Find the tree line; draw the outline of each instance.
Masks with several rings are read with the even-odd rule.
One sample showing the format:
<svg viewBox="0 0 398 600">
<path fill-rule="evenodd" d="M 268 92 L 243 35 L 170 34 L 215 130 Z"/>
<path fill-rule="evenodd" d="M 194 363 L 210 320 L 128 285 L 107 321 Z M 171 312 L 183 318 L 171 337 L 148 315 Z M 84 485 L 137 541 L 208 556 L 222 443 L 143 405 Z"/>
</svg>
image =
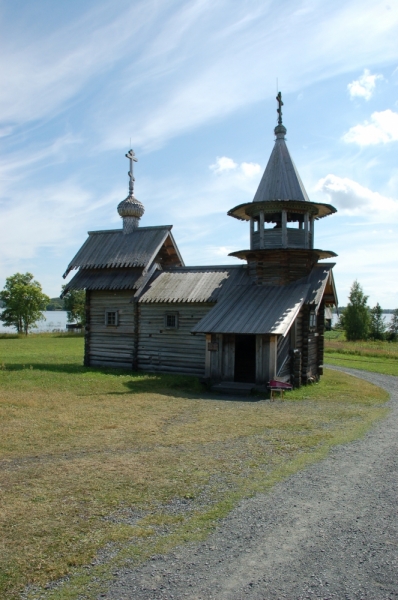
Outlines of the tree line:
<svg viewBox="0 0 398 600">
<path fill-rule="evenodd" d="M 398 337 L 398 309 L 393 310 L 391 323 L 387 326 L 383 314 L 383 310 L 378 302 L 372 309 L 368 304 L 368 296 L 364 292 L 359 282 L 355 280 L 350 290 L 349 301 L 346 308 L 342 309 L 336 329 L 343 329 L 346 335 L 346 339 L 350 341 L 363 340 L 382 340 L 397 341 Z"/>
<path fill-rule="evenodd" d="M 18 333 L 27 335 L 31 329 L 36 328 L 39 321 L 45 320 L 43 313 L 47 308 L 50 302 L 50 298 L 43 292 L 41 285 L 30 272 L 24 274 L 18 273 L 7 278 L 4 288 L 0 293 L 0 306 L 2 309 L 0 313 L 0 319 L 7 327 L 15 327 Z M 63 308 L 67 313 L 67 319 L 69 323 L 76 322 L 81 325 L 85 324 L 85 290 L 71 290 L 63 297 Z"/>
</svg>

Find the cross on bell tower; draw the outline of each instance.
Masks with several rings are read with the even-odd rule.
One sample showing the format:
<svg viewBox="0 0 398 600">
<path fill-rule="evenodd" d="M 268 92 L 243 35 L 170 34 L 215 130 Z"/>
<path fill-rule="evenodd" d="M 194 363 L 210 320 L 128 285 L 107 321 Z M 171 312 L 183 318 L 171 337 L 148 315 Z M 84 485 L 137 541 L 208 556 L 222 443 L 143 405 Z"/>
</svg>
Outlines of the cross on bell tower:
<svg viewBox="0 0 398 600">
<path fill-rule="evenodd" d="M 280 91 L 279 91 L 277 95 L 276 99 L 278 103 L 277 114 L 278 112 L 278 125 L 282 125 L 282 107 L 284 103 L 282 101 L 282 95 Z"/>
</svg>

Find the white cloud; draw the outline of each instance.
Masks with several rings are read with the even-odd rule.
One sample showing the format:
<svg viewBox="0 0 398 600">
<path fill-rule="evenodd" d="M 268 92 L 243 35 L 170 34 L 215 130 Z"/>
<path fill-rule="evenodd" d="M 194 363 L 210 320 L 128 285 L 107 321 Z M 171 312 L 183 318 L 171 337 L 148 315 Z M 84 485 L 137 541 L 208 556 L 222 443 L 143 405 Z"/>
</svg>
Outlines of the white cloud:
<svg viewBox="0 0 398 600">
<path fill-rule="evenodd" d="M 373 220 L 377 216 L 380 220 L 388 222 L 398 214 L 398 201 L 392 199 L 375 192 L 348 178 L 343 178 L 330 174 L 318 182 L 316 189 L 326 194 L 329 198 L 330 203 L 338 208 L 342 214 L 351 215 L 359 215 Z"/>
<path fill-rule="evenodd" d="M 358 79 L 353 81 L 354 82 L 349 83 L 347 87 L 351 98 L 357 97 L 361 97 L 368 101 L 372 96 L 376 86 L 376 81 L 383 79 L 383 75 L 377 74 L 371 75 L 370 70 L 365 68 L 363 73 Z"/>
<path fill-rule="evenodd" d="M 211 3 L 207 0 L 195 1 L 195 11 L 194 18 L 185 15 L 183 5 L 170 1 L 168 16 L 161 22 L 148 20 L 148 39 L 138 60 L 132 55 L 128 70 L 117 83 L 118 94 L 114 95 L 114 86 L 107 86 L 103 105 L 94 112 L 96 130 L 103 137 L 102 148 L 119 148 L 125 145 L 126 131 L 134 133 L 135 144 L 147 150 L 157 149 L 170 139 L 209 122 L 223 119 L 240 108 L 273 96 L 276 73 L 284 73 L 284 93 L 300 91 L 307 85 L 344 73 L 361 68 L 364 63 L 370 65 L 397 61 L 396 29 L 398 22 L 398 9 L 385 14 L 369 0 L 348 0 L 344 3 L 332 3 L 326 9 L 323 4 L 299 0 L 286 18 L 285 12 L 278 10 L 276 3 L 250 0 L 244 3 L 230 3 L 226 0 Z M 186 21 L 187 25 L 178 36 L 178 46 L 172 43 L 176 35 L 175 24 Z M 134 109 L 126 114 L 125 107 L 134 96 Z M 363 43 L 363 30 L 372 31 L 372 35 Z M 288 35 L 288 42 L 280 48 L 280 39 Z M 357 23 L 361 13 L 361 26 L 353 27 L 353 23 Z M 206 44 L 201 43 L 205 32 Z"/>
<path fill-rule="evenodd" d="M 248 177 L 252 177 L 257 174 L 261 173 L 261 166 L 257 163 L 250 163 L 245 162 L 241 163 L 240 168 L 244 175 Z"/>
<path fill-rule="evenodd" d="M 371 121 L 366 121 L 363 123 L 350 128 L 348 132 L 341 138 L 347 143 L 355 143 L 361 146 L 384 144 L 394 141 L 398 141 L 398 113 L 392 111 L 389 109 L 379 112 L 374 112 L 371 116 Z"/>
<path fill-rule="evenodd" d="M 262 169 L 258 163 L 248 162 L 237 163 L 231 158 L 223 156 L 224 157 L 217 157 L 216 162 L 208 167 L 216 174 L 219 174 L 231 171 L 237 171 L 238 169 L 239 174 L 245 177 L 250 178 L 260 173 Z"/>
<path fill-rule="evenodd" d="M 210 166 L 209 168 L 217 174 L 236 169 L 239 166 L 231 158 L 223 156 L 224 157 L 217 157 L 215 163 L 211 165 Z"/>
</svg>

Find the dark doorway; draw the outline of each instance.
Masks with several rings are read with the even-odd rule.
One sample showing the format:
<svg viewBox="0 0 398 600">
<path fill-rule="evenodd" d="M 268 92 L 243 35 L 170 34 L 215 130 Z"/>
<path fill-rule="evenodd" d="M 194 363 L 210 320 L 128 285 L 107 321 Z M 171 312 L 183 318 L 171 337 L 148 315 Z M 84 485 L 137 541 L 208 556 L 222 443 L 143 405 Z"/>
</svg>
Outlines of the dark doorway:
<svg viewBox="0 0 398 600">
<path fill-rule="evenodd" d="M 256 335 L 235 335 L 235 367 L 234 380 L 238 382 L 242 382 L 255 383 L 256 377 Z"/>
</svg>

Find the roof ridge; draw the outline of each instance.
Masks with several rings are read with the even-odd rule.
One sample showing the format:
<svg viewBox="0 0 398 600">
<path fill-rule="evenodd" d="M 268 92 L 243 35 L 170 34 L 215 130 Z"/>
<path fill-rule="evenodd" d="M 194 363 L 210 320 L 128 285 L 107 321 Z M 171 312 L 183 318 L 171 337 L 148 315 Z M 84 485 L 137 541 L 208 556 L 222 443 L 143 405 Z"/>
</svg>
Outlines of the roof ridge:
<svg viewBox="0 0 398 600">
<path fill-rule="evenodd" d="M 152 226 L 140 227 L 136 229 L 131 233 L 134 233 L 139 232 L 144 230 L 161 229 L 166 229 L 170 231 L 173 227 L 173 225 L 161 225 L 159 226 Z M 88 235 L 103 234 L 114 234 L 119 233 L 123 234 L 123 229 L 113 229 L 111 230 L 99 230 L 87 231 Z"/>
<path fill-rule="evenodd" d="M 211 272 L 211 271 L 228 269 L 232 268 L 237 269 L 246 269 L 248 265 L 242 264 L 233 264 L 229 265 L 218 265 L 202 266 L 204 265 L 194 266 L 186 265 L 183 267 L 174 267 L 164 268 L 162 272 L 166 272 L 185 271 L 190 270 L 207 271 Z"/>
</svg>

